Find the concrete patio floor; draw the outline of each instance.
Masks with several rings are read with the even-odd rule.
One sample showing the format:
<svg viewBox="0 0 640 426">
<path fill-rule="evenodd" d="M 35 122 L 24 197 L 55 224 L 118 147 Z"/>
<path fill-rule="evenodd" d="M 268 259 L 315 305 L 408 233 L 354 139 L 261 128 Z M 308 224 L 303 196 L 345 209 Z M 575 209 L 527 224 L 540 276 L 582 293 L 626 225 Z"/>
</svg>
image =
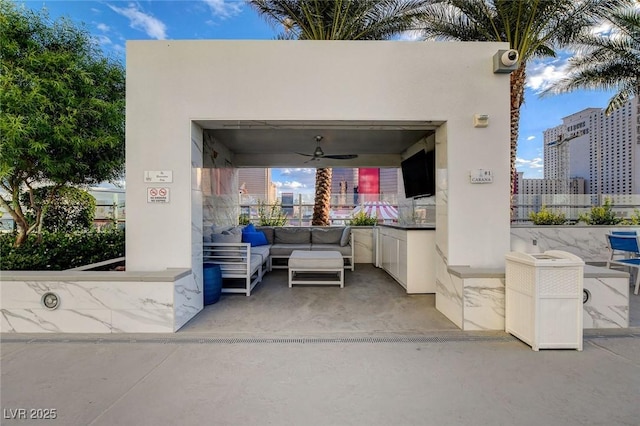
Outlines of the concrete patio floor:
<svg viewBox="0 0 640 426">
<path fill-rule="evenodd" d="M 640 327 L 604 331 L 585 330 L 584 350 L 546 350 L 538 352 L 504 332 L 462 332 L 434 309 L 432 295 L 407 296 L 399 286 L 374 267 L 357 265 L 356 271 L 347 273 L 346 287 L 296 287 L 288 289 L 285 271 L 272 271 L 250 297 L 230 294 L 207 308 L 176 334 L 2 334 L 0 342 L 0 386 L 1 424 L 120 425 L 528 425 L 553 424 L 576 425 L 636 425 L 640 416 Z M 31 415 L 43 415 L 54 408 L 56 420 L 34 420 Z"/>
<path fill-rule="evenodd" d="M 435 308 L 435 294 L 410 295 L 384 271 L 369 264 L 357 264 L 354 271 L 346 271 L 344 289 L 337 286 L 301 285 L 288 288 L 287 270 L 280 269 L 267 273 L 262 282 L 256 286 L 250 297 L 238 294 L 223 294 L 219 302 L 208 306 L 178 332 L 210 332 L 233 334 L 267 333 L 272 334 L 302 335 L 332 333 L 377 333 L 382 332 L 405 333 L 418 333 L 428 331 L 459 330 L 456 326 Z"/>
</svg>

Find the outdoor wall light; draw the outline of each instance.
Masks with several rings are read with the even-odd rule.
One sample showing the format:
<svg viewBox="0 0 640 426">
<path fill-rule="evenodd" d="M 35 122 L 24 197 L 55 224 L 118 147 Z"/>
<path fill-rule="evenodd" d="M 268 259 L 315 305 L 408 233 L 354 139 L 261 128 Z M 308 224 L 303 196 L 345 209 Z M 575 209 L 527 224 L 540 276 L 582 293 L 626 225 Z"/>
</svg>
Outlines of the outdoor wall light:
<svg viewBox="0 0 640 426">
<path fill-rule="evenodd" d="M 481 128 L 488 127 L 489 121 L 489 116 L 486 114 L 474 114 L 473 121 L 473 126 L 477 128 Z"/>
<path fill-rule="evenodd" d="M 58 308 L 60 303 L 60 300 L 58 295 L 52 292 L 47 292 L 45 293 L 44 293 L 41 299 L 41 303 L 42 303 L 44 307 L 50 310 L 54 310 Z"/>
</svg>

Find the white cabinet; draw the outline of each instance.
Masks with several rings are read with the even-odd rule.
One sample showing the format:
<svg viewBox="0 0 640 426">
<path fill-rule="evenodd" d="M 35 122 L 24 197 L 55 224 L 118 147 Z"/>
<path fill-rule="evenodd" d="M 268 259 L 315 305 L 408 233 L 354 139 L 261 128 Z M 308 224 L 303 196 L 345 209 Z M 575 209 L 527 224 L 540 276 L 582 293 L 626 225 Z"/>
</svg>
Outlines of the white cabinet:
<svg viewBox="0 0 640 426">
<path fill-rule="evenodd" d="M 391 228 L 382 226 L 379 230 L 378 247 L 381 258 L 381 267 L 387 272 L 410 293 L 435 293 L 435 230 L 419 230 Z"/>
</svg>

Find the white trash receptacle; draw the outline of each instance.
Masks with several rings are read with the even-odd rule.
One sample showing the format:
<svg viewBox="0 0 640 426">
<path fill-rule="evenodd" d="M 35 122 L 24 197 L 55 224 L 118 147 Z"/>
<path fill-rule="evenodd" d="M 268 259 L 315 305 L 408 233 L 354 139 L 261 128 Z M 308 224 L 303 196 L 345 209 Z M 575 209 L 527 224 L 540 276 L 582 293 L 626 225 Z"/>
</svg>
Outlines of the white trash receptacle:
<svg viewBox="0 0 640 426">
<path fill-rule="evenodd" d="M 583 350 L 583 278 L 584 260 L 568 252 L 553 250 L 542 253 L 532 254 L 517 252 L 511 252 L 506 255 L 505 322 L 505 330 L 531 346 L 533 350 L 559 348 Z"/>
</svg>

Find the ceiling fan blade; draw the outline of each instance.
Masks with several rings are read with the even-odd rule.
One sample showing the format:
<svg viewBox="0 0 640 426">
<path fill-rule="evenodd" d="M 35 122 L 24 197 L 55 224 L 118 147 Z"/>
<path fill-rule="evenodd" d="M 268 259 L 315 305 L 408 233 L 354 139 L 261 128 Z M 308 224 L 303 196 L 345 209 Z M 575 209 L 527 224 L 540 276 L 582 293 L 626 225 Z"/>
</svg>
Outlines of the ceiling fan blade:
<svg viewBox="0 0 640 426">
<path fill-rule="evenodd" d="M 306 154 L 298 152 L 295 153 L 297 154 L 310 157 L 315 157 L 314 155 L 310 154 Z"/>
<path fill-rule="evenodd" d="M 358 155 L 354 154 L 350 154 L 348 155 L 324 155 L 324 157 L 322 158 L 337 159 L 345 160 L 348 159 L 354 159 L 358 157 Z"/>
</svg>

